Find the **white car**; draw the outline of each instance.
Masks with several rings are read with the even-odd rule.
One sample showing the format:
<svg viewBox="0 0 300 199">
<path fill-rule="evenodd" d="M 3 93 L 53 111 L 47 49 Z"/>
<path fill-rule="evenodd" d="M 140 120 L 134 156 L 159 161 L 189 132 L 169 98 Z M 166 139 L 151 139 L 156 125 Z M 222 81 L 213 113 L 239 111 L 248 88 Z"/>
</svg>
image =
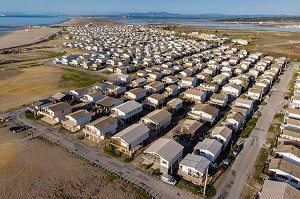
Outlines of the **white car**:
<svg viewBox="0 0 300 199">
<path fill-rule="evenodd" d="M 161 180 L 169 184 L 174 185 L 177 183 L 176 179 L 172 176 L 167 174 L 163 174 L 161 178 Z"/>
</svg>

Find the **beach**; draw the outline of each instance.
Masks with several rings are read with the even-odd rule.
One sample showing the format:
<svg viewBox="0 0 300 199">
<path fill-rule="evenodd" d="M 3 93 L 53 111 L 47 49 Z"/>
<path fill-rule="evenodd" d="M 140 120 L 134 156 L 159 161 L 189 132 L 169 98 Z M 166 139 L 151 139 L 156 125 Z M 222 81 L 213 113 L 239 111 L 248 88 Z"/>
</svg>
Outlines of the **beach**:
<svg viewBox="0 0 300 199">
<path fill-rule="evenodd" d="M 41 28 L 39 29 L 35 29 L 19 30 L 7 33 L 2 36 L 0 36 L 0 49 L 2 49 L 16 47 L 30 44 L 35 43 L 42 40 L 47 37 L 52 35 L 60 31 L 60 29 L 58 28 Z"/>
<path fill-rule="evenodd" d="M 115 22 L 107 18 L 71 18 L 71 20 L 65 22 L 60 24 L 57 24 L 57 26 L 83 26 L 87 24 L 92 23 L 99 26 L 104 25 L 110 25 L 108 26 L 115 25 L 122 25 L 121 23 Z"/>
<path fill-rule="evenodd" d="M 25 30 L 25 29 L 6 33 L 2 35 L 0 35 L 0 49 L 11 48 L 35 43 L 40 41 L 44 39 L 49 36 L 53 35 L 61 30 L 58 26 L 83 26 L 87 24 L 92 23 L 96 25 L 123 25 L 106 18 L 70 18 L 72 19 L 63 23 L 54 25 L 57 28 L 49 28 L 51 27 L 43 28 L 29 29 Z"/>
</svg>

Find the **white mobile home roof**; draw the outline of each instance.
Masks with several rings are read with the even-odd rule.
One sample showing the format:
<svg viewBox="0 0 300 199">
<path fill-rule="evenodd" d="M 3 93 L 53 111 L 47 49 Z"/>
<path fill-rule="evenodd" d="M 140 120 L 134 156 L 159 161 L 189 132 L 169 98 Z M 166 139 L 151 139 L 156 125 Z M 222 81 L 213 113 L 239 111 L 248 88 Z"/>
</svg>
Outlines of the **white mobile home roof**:
<svg viewBox="0 0 300 199">
<path fill-rule="evenodd" d="M 135 101 L 129 101 L 125 103 L 124 103 L 113 108 L 113 109 L 117 109 L 125 113 L 127 113 L 140 107 L 141 107 L 143 106 L 139 103 Z"/>
<path fill-rule="evenodd" d="M 212 154 L 217 155 L 218 151 L 222 148 L 222 144 L 218 141 L 214 139 L 210 139 L 206 138 L 201 142 L 197 142 L 199 143 L 194 147 L 194 149 L 198 149 L 210 151 Z"/>
<path fill-rule="evenodd" d="M 134 142 L 136 140 L 144 135 L 149 133 L 150 130 L 143 124 L 141 123 L 139 124 L 134 124 L 123 130 L 112 137 L 113 138 L 119 138 L 123 140 L 125 142 L 129 144 Z"/>
<path fill-rule="evenodd" d="M 164 159 L 170 162 L 174 158 L 176 157 L 178 153 L 180 153 L 183 149 L 184 147 L 180 144 L 175 141 L 176 140 L 170 139 L 160 138 L 160 139 L 154 142 L 150 147 L 145 150 L 145 153 L 155 153 L 160 156 Z"/>
<path fill-rule="evenodd" d="M 182 165 L 196 169 L 198 171 L 203 174 L 209 166 L 210 162 L 208 159 L 202 156 L 190 154 L 187 154 L 184 159 L 180 162 L 180 165 Z"/>
</svg>

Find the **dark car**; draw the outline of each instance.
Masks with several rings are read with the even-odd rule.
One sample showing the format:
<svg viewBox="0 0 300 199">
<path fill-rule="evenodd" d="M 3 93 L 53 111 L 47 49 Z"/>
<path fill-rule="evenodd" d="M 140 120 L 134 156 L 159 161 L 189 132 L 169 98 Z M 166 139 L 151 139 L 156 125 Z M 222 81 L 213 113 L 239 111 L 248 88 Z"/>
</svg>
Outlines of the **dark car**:
<svg viewBox="0 0 300 199">
<path fill-rule="evenodd" d="M 236 147 L 233 151 L 233 155 L 236 156 L 239 154 L 243 147 L 243 143 L 237 146 Z"/>
<path fill-rule="evenodd" d="M 28 129 L 32 127 L 30 127 L 25 125 L 23 126 L 21 126 L 11 127 L 10 130 L 11 131 L 14 133 L 17 133 Z"/>
<path fill-rule="evenodd" d="M 222 173 L 223 173 L 228 169 L 229 165 L 225 164 L 222 164 L 219 169 L 219 172 Z"/>
<path fill-rule="evenodd" d="M 226 158 L 228 159 L 225 159 L 223 164 L 230 165 L 232 160 L 230 158 Z"/>
</svg>

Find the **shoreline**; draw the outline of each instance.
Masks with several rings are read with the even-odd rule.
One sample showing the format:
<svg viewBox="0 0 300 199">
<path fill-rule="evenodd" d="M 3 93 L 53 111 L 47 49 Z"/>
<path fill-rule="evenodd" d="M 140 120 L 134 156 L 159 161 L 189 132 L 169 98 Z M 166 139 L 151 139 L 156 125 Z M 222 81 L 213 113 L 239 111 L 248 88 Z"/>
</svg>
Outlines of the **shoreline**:
<svg viewBox="0 0 300 199">
<path fill-rule="evenodd" d="M 117 22 L 109 18 L 105 17 L 99 18 L 95 18 L 75 17 L 70 17 L 70 20 L 59 24 L 51 25 L 54 26 L 83 26 L 87 24 L 92 23 L 99 26 L 104 25 L 128 25 L 126 24 Z"/>
<path fill-rule="evenodd" d="M 10 31 L 0 32 L 0 50 L 11 48 L 14 48 L 21 47 L 33 44 L 40 42 L 57 33 L 62 29 L 50 27 L 56 24 L 42 24 L 40 25 L 33 25 L 15 26 L 16 28 L 12 27 L 8 29 L 13 29 Z M 65 17 L 65 21 L 64 19 L 60 24 L 67 23 L 73 19 L 70 17 Z M 41 27 L 39 28 L 32 28 L 34 27 Z M 25 27 L 23 28 L 19 28 L 21 27 Z M 24 28 L 26 27 L 29 29 Z"/>
<path fill-rule="evenodd" d="M 19 28 L 13 31 L 3 32 L 0 36 L 0 51 L 5 49 L 22 47 L 40 42 L 57 33 L 65 26 L 83 26 L 90 23 L 93 23 L 97 25 L 126 25 L 119 23 L 115 22 L 108 18 L 84 18 L 68 17 L 68 19 L 59 24 L 50 24 L 45 26 L 24 26 L 24 30 Z M 25 27 L 29 27 L 26 30 Z M 36 29 L 35 27 L 40 27 Z"/>
</svg>

